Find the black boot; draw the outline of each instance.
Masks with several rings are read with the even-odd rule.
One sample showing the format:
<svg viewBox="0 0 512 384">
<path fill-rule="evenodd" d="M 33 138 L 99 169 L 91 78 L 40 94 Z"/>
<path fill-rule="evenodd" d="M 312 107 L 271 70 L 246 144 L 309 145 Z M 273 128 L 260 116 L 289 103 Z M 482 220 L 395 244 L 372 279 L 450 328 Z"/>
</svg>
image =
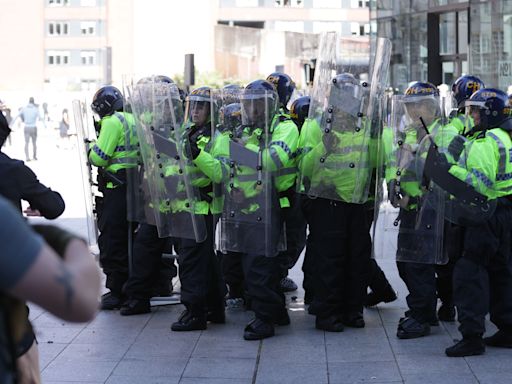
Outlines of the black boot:
<svg viewBox="0 0 512 384">
<path fill-rule="evenodd" d="M 382 302 L 387 303 L 393 302 L 397 299 L 397 295 L 389 284 L 384 291 L 380 292 L 375 292 L 373 291 L 367 294 L 365 301 L 365 307 L 372 307 Z"/>
<path fill-rule="evenodd" d="M 255 318 L 245 327 L 244 332 L 244 336 L 243 336 L 245 340 L 259 340 L 270 337 L 274 336 L 274 326 L 272 323 L 266 322 L 260 319 Z"/>
<path fill-rule="evenodd" d="M 224 308 L 221 310 L 213 310 L 208 312 L 207 315 L 207 321 L 217 324 L 225 324 L 226 320 Z"/>
<path fill-rule="evenodd" d="M 149 300 L 130 299 L 125 302 L 121 308 L 120 313 L 121 315 L 126 316 L 141 314 L 149 313 L 151 312 Z"/>
<path fill-rule="evenodd" d="M 122 295 L 118 295 L 112 292 L 109 292 L 101 296 L 101 310 L 111 310 L 120 309 L 124 303 L 125 299 Z"/>
<path fill-rule="evenodd" d="M 340 316 L 332 315 L 333 316 L 325 317 L 325 318 L 317 316 L 315 322 L 315 328 L 321 330 L 323 330 L 329 332 L 341 332 L 344 330 L 344 326 Z"/>
<path fill-rule="evenodd" d="M 465 337 L 454 345 L 450 347 L 445 350 L 446 355 L 450 357 L 463 357 L 468 356 L 479 355 L 484 354 L 485 350 L 485 344 L 480 336 L 473 337 Z"/>
<path fill-rule="evenodd" d="M 437 314 L 440 321 L 447 322 L 454 322 L 455 320 L 456 313 L 454 305 L 452 304 L 447 303 L 447 304 L 443 303 L 440 307 Z"/>
<path fill-rule="evenodd" d="M 290 324 L 290 318 L 288 312 L 285 307 L 281 313 L 275 320 L 274 323 L 279 326 L 285 326 Z"/>
<path fill-rule="evenodd" d="M 508 333 L 502 330 L 498 330 L 495 334 L 489 337 L 484 338 L 484 343 L 488 346 L 504 348 L 512 348 L 512 333 Z"/>
<path fill-rule="evenodd" d="M 359 312 L 349 312 L 351 313 L 347 313 L 342 316 L 342 321 L 344 325 L 349 327 L 356 328 L 364 328 L 365 326 L 365 322 L 363 316 L 363 314 Z"/>
<path fill-rule="evenodd" d="M 400 320 L 397 330 L 397 337 L 400 339 L 410 339 L 422 337 L 430 334 L 430 325 L 427 323 L 421 323 L 412 317 L 405 317 Z"/>
<path fill-rule="evenodd" d="M 189 310 L 184 310 L 176 323 L 175 321 L 171 326 L 171 331 L 184 331 L 205 330 L 207 327 L 207 322 L 206 315 L 201 316 L 192 314 Z"/>
</svg>

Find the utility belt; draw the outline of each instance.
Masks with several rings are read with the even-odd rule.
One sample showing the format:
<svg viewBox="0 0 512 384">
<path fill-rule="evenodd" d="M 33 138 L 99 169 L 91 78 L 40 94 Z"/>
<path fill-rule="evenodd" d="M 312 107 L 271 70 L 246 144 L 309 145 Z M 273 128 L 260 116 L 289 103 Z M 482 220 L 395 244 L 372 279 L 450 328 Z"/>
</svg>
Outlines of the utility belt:
<svg viewBox="0 0 512 384">
<path fill-rule="evenodd" d="M 116 172 L 107 171 L 103 168 L 98 168 L 98 176 L 97 180 L 98 184 L 98 189 L 101 191 L 106 190 L 108 182 L 111 182 L 114 188 L 121 185 L 125 185 L 127 181 L 126 169 L 121 169 Z"/>
</svg>

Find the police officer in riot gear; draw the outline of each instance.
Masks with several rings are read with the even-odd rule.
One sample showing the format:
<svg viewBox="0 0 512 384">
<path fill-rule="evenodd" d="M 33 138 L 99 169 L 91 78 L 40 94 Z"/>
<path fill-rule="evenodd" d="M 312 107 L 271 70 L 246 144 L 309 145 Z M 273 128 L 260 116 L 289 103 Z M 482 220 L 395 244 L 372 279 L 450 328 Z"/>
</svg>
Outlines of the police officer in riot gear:
<svg viewBox="0 0 512 384">
<path fill-rule="evenodd" d="M 91 108 L 100 118 L 99 122 L 100 132 L 97 142 L 93 143 L 89 155 L 89 160 L 92 165 L 99 167 L 99 174 L 103 179 L 101 191 L 104 197 L 103 210 L 99 214 L 98 223 L 100 234 L 98 240 L 100 251 L 100 263 L 106 276 L 106 287 L 111 290 L 102 297 L 102 309 L 115 309 L 120 308 L 125 298 L 121 290 L 128 277 L 128 237 L 129 225 L 127 220 L 126 175 L 126 169 L 137 166 L 137 140 L 134 132 L 134 120 L 132 115 L 123 111 L 124 100 L 120 91 L 112 86 L 106 86 L 99 89 L 93 97 Z"/>
<path fill-rule="evenodd" d="M 509 99 L 503 91 L 491 88 L 483 88 L 474 93 L 465 104 L 474 122 L 472 139 L 464 147 L 461 156 L 467 158 L 465 166 L 449 162 L 445 159 L 441 162 L 451 174 L 464 181 L 468 182 L 479 192 L 486 196 L 490 202 L 495 201 L 498 205 L 489 220 L 464 227 L 463 250 L 455 265 L 454 274 L 454 298 L 458 313 L 459 327 L 463 339 L 446 349 L 446 354 L 451 357 L 478 355 L 485 352 L 485 346 L 512 348 L 512 259 L 511 255 L 512 231 L 512 203 L 511 199 L 512 181 L 509 176 L 512 171 L 510 155 L 512 144 L 510 133 L 512 129 L 512 111 Z M 498 330 L 494 335 L 482 339 L 485 329 L 485 317 L 488 312 L 493 323 L 497 326 Z"/>
<path fill-rule="evenodd" d="M 281 269 L 281 276 L 280 285 L 283 292 L 295 291 L 297 287 L 296 283 L 288 276 L 288 270 L 294 266 L 306 244 L 306 222 L 300 207 L 300 197 L 295 194 L 295 185 L 285 192 L 290 203 L 290 207 L 283 210 L 284 219 L 286 231 L 286 239 L 287 247 L 286 251 L 282 251 L 278 256 Z M 295 89 L 295 84 L 289 75 L 281 72 L 274 72 L 268 76 L 266 80 L 273 84 L 278 95 L 279 99 L 280 108 L 279 112 L 280 118 L 283 122 L 291 119 L 287 106 Z M 298 129 L 291 124 L 288 124 L 291 130 Z"/>
</svg>

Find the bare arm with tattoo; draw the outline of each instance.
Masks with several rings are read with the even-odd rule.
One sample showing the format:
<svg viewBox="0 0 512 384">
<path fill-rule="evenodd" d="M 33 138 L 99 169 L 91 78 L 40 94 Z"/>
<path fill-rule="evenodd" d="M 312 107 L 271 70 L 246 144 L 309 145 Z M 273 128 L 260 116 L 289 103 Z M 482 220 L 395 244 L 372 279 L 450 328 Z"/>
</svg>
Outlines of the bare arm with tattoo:
<svg viewBox="0 0 512 384">
<path fill-rule="evenodd" d="M 15 297 L 35 303 L 57 316 L 67 321 L 80 322 L 92 320 L 98 308 L 98 302 L 100 290 L 100 276 L 98 267 L 84 242 L 75 238 L 69 242 L 62 260 L 48 245 L 44 244 L 35 261 L 25 274 L 9 292 Z"/>
</svg>

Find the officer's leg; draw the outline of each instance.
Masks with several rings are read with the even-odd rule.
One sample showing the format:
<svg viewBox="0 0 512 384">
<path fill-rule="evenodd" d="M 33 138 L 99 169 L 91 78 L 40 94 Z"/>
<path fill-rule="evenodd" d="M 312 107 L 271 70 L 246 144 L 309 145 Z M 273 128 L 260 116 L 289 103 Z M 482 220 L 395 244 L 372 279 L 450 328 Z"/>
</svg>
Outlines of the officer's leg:
<svg viewBox="0 0 512 384">
<path fill-rule="evenodd" d="M 221 265 L 221 259 L 218 254 L 214 249 L 214 225 L 212 216 L 207 216 L 207 231 L 212 234 L 208 237 L 207 241 L 209 241 L 212 250 L 209 254 L 207 270 L 208 270 L 207 280 L 208 280 L 207 304 L 208 312 L 208 319 L 206 320 L 216 323 L 225 323 L 225 305 L 226 285 L 222 276 Z"/>
<path fill-rule="evenodd" d="M 316 315 L 316 328 L 331 331 L 340 331 L 344 329 L 341 320 L 343 309 L 343 268 L 348 251 L 349 231 L 347 227 L 347 204 L 319 198 L 314 201 L 310 224 L 310 234 L 314 242 L 322 245 L 322 251 L 315 254 L 316 259 L 315 282 L 315 296 L 309 308 L 309 313 Z"/>
<path fill-rule="evenodd" d="M 167 239 L 158 238 L 158 232 L 155 226 L 147 224 L 141 224 L 135 238 L 133 248 L 132 269 L 131 274 L 125 286 L 125 293 L 129 299 L 125 304 L 121 310 L 121 315 L 132 315 L 142 313 L 146 313 L 150 311 L 150 305 L 149 301 L 153 294 L 154 278 L 158 273 L 161 262 L 162 254 L 166 244 Z"/>
<path fill-rule="evenodd" d="M 512 257 L 511 253 L 512 219 L 511 208 L 507 206 L 502 208 L 503 212 L 499 217 L 499 221 L 501 229 L 499 239 L 500 240 L 498 252 L 490 260 L 489 272 L 490 292 L 490 319 L 498 327 L 498 332 L 492 336 L 485 339 L 485 343 L 490 346 L 512 348 Z"/>
<path fill-rule="evenodd" d="M 377 263 L 375 259 L 370 259 L 369 263 L 368 278 L 368 287 L 370 288 L 371 292 L 366 296 L 365 305 L 369 307 L 374 306 L 382 302 L 388 303 L 393 301 L 397 298 L 396 294 L 383 271 Z"/>
<path fill-rule="evenodd" d="M 179 238 L 177 252 L 179 257 L 179 261 L 181 289 L 181 302 L 185 305 L 186 309 L 178 321 L 172 324 L 171 329 L 175 331 L 185 331 L 206 329 L 207 313 L 207 301 L 210 271 L 208 270 L 212 259 L 216 259 L 213 244 L 213 238 L 212 218 L 210 215 L 202 217 L 200 215 L 197 220 L 205 219 L 207 230 L 206 229 L 207 239 L 199 244 L 195 240 Z"/>
<path fill-rule="evenodd" d="M 232 252 L 228 252 L 222 255 L 222 262 L 221 262 L 224 281 L 225 281 L 229 289 L 229 299 L 234 299 L 228 302 L 228 308 L 232 303 L 234 308 L 242 304 L 241 300 L 243 300 L 244 294 L 244 274 L 242 264 L 242 253 Z"/>
<path fill-rule="evenodd" d="M 301 210 L 300 201 L 300 196 L 293 191 L 288 192 L 288 198 L 290 203 L 290 207 L 281 210 L 285 224 L 286 234 L 286 241 L 287 249 L 278 254 L 278 261 L 281 271 L 281 289 L 285 292 L 297 290 L 297 286 L 291 279 L 287 278 L 288 272 L 289 269 L 293 268 L 305 246 L 306 238 L 306 222 Z"/>
<path fill-rule="evenodd" d="M 461 341 L 445 350 L 447 356 L 458 357 L 482 354 L 486 350 L 482 338 L 485 331 L 485 318 L 489 308 L 489 284 L 488 267 L 490 258 L 497 252 L 499 241 L 495 236 L 496 224 L 496 214 L 487 221 L 477 226 L 466 227 L 464 235 L 464 246 L 462 256 L 455 264 L 453 276 L 453 288 L 454 302 L 458 312 L 459 330 L 463 337 Z"/>
<path fill-rule="evenodd" d="M 122 185 L 114 189 L 106 189 L 104 193 L 104 203 L 100 227 L 102 237 L 101 242 L 103 249 L 100 254 L 100 263 L 106 276 L 106 287 L 109 288 L 113 296 L 119 300 L 111 306 L 115 308 L 120 306 L 122 302 L 122 289 L 128 277 L 128 223 L 126 219 L 127 212 L 126 199 L 126 187 Z M 114 309 L 112 308 L 103 308 L 106 309 Z"/>
<path fill-rule="evenodd" d="M 343 289 L 344 299 L 344 306 L 343 321 L 345 325 L 359 328 L 364 327 L 363 310 L 364 300 L 366 297 L 368 274 L 368 267 L 371 257 L 371 239 L 369 231 L 371 224 L 368 223 L 368 217 L 365 213 L 366 209 L 363 205 L 351 204 L 347 204 L 347 212 L 350 218 L 348 227 L 349 233 L 348 240 L 348 252 L 344 267 Z"/>
<path fill-rule="evenodd" d="M 306 248 L 302 268 L 303 273 L 304 303 L 309 304 L 312 302 L 314 295 L 315 255 L 318 250 L 315 247 L 311 234 L 308 234 L 306 241 Z M 312 212 L 312 199 L 306 196 L 301 196 L 301 206 L 303 214 L 307 223 L 309 223 Z"/>
</svg>

